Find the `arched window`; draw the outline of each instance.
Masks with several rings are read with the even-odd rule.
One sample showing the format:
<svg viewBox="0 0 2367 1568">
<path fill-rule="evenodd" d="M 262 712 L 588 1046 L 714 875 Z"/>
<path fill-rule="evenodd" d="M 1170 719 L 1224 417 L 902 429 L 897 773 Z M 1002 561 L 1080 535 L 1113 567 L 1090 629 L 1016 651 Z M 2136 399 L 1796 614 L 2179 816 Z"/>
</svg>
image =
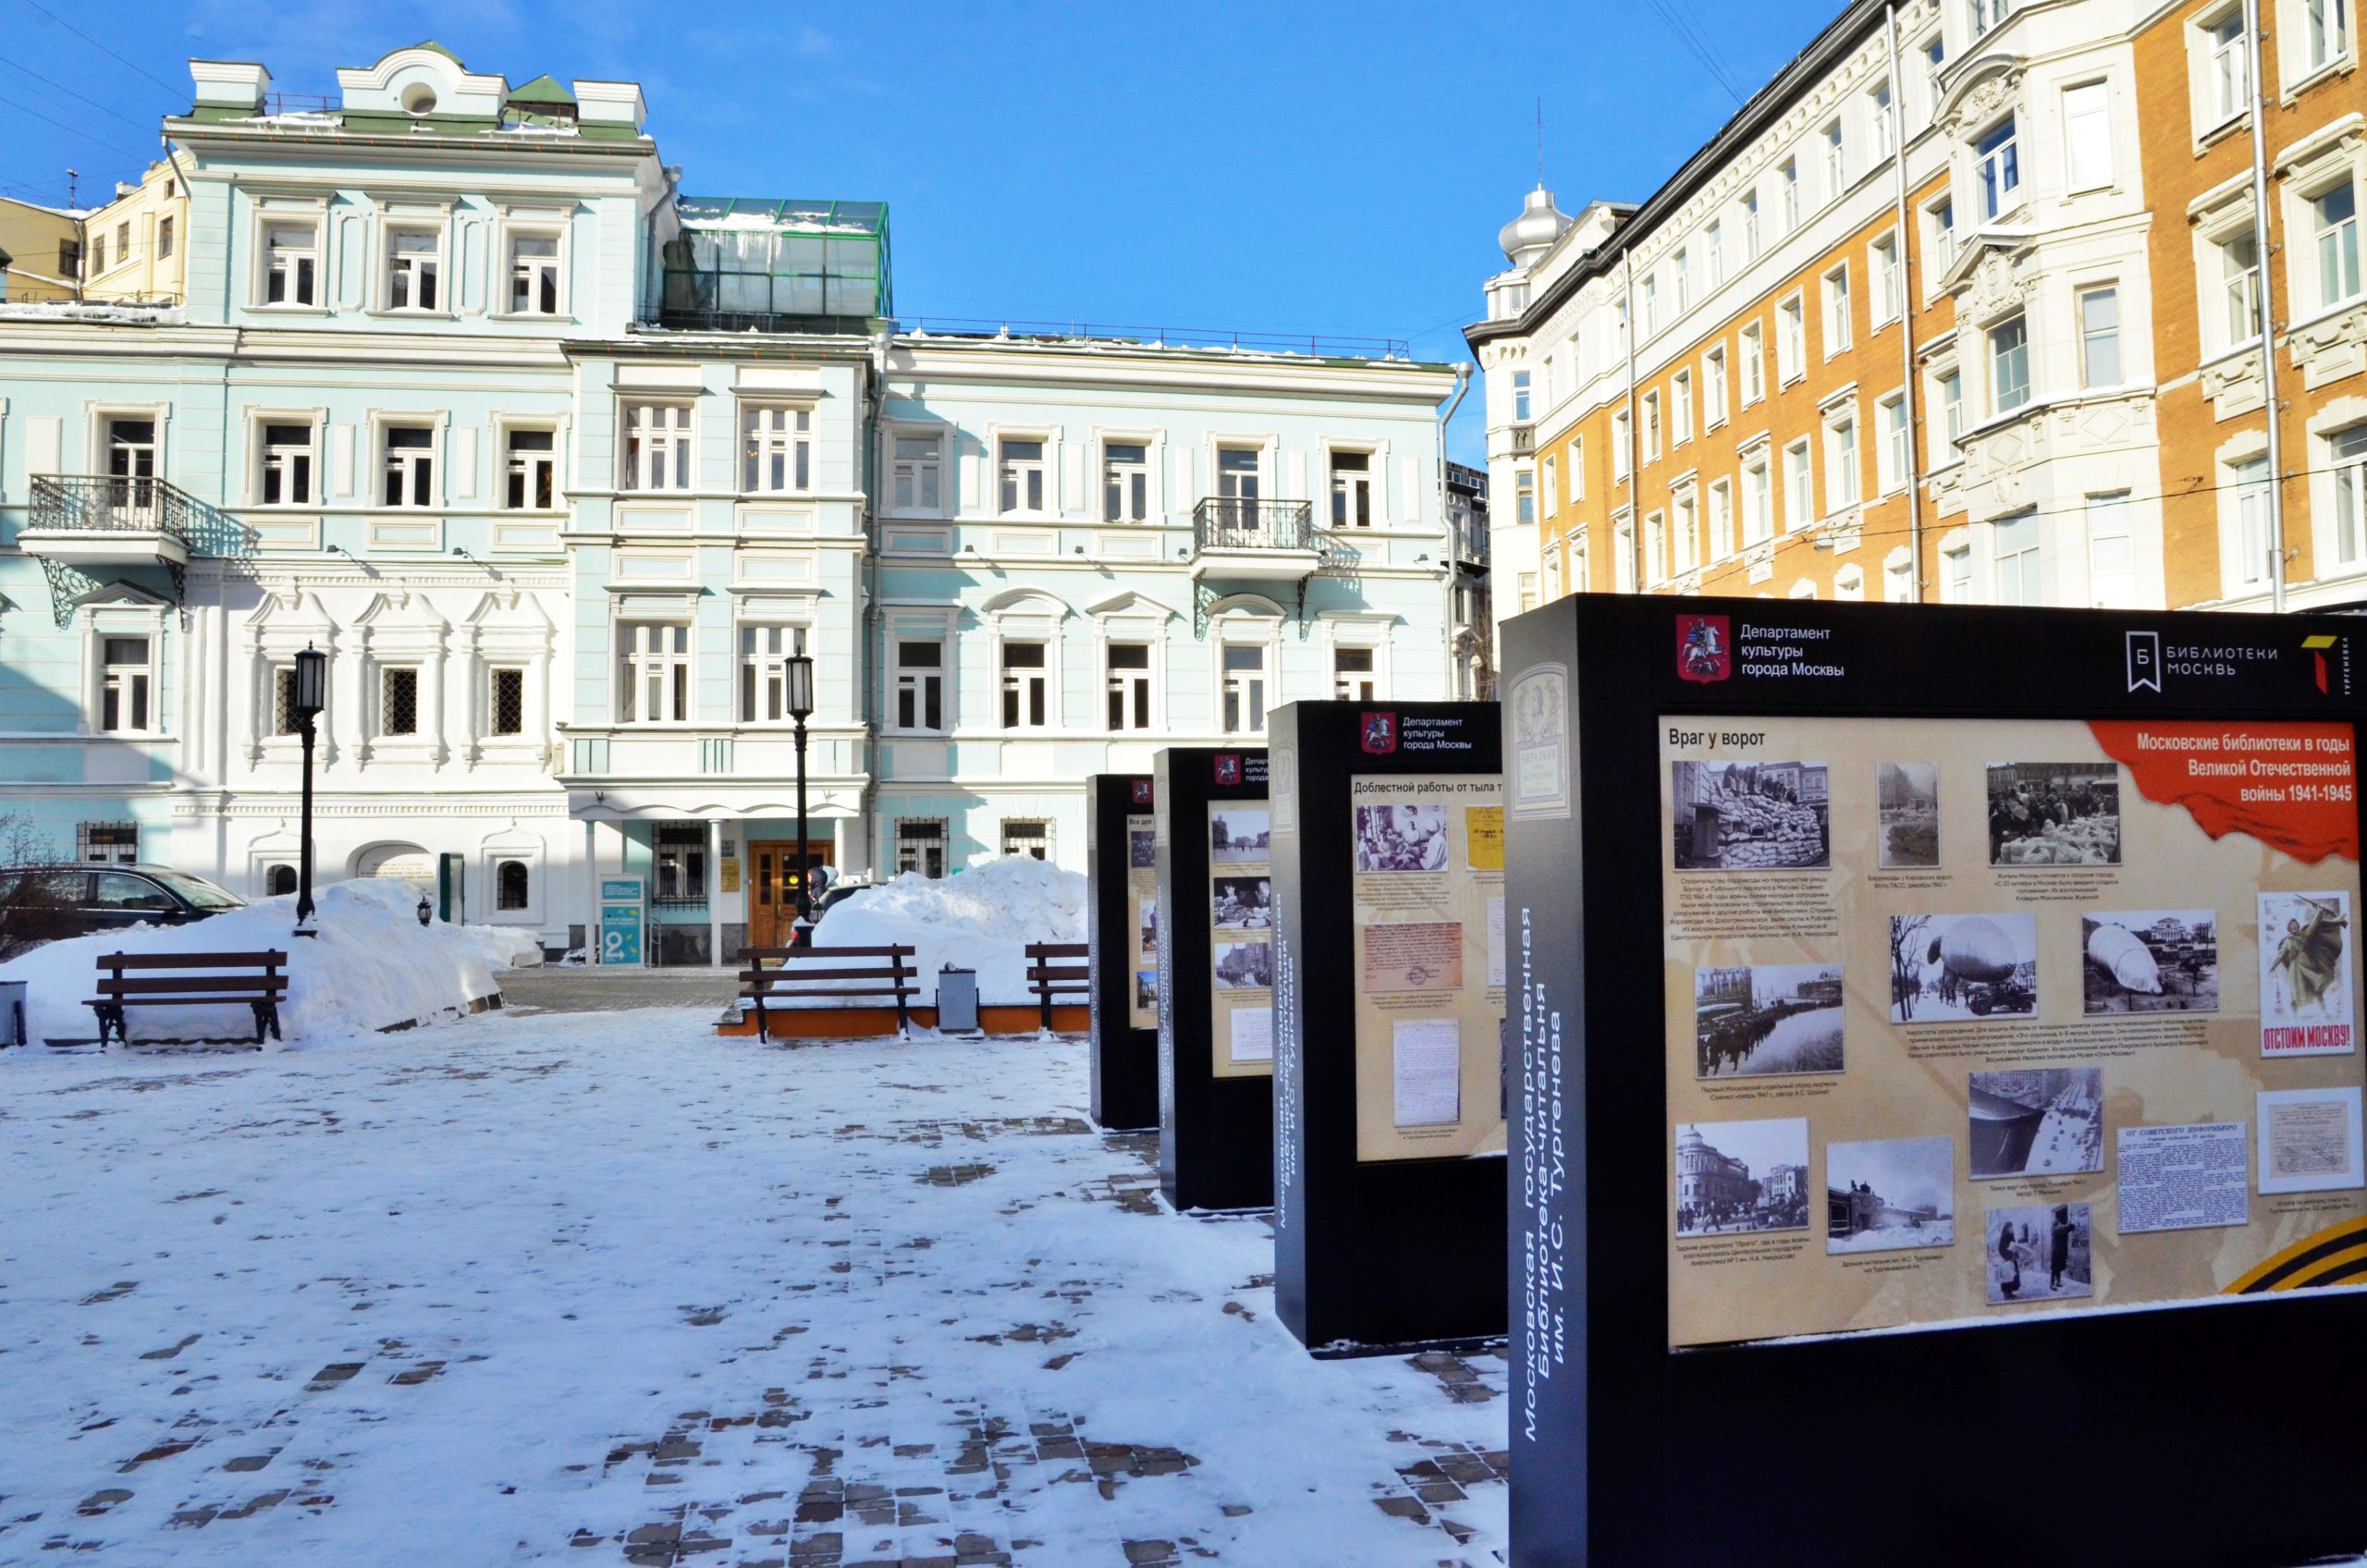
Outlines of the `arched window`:
<svg viewBox="0 0 2367 1568">
<path fill-rule="evenodd" d="M 523 911 L 529 906 L 530 882 L 529 867 L 524 861 L 506 860 L 498 864 L 497 871 L 497 909 L 503 911 Z"/>
<path fill-rule="evenodd" d="M 281 864 L 270 866 L 266 872 L 266 891 L 271 897 L 297 893 L 299 878 L 296 868 L 288 864 Z"/>
</svg>

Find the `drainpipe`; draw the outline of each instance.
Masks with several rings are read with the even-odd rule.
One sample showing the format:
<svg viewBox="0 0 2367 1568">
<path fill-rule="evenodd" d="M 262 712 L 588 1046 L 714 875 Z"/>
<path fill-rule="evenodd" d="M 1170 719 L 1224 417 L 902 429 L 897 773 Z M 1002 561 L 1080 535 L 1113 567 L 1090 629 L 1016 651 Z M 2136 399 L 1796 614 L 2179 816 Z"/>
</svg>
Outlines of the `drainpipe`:
<svg viewBox="0 0 2367 1568">
<path fill-rule="evenodd" d="M 1639 328 L 1636 318 L 1632 242 L 1622 251 L 1625 298 L 1625 339 L 1626 372 L 1625 404 L 1627 415 L 1626 448 L 1629 492 L 1631 580 L 1633 591 L 1640 594 L 1646 591 L 1643 554 L 1643 521 L 1640 504 L 1639 435 L 1636 386 L 1636 345 Z"/>
<path fill-rule="evenodd" d="M 2251 171 L 2254 209 L 2254 240 L 2260 274 L 2258 311 L 2266 417 L 2269 488 L 2269 567 L 2273 613 L 2283 613 L 2286 607 L 2286 558 L 2283 508 L 2284 469 L 2275 349 L 2272 253 L 2270 240 L 2259 0 L 2244 0 L 2247 65 L 2250 72 Z"/>
<path fill-rule="evenodd" d="M 1453 598 L 1460 570 L 1459 542 L 1453 536 L 1450 518 L 1446 447 L 1446 431 L 1470 387 L 1470 367 L 1459 363 L 1455 368 L 1456 388 L 1443 413 L 1436 420 L 1437 473 L 1436 494 L 1443 546 L 1441 558 L 1444 567 L 1442 591 L 1444 610 L 1441 632 L 1449 694 L 1452 698 L 1454 683 L 1454 625 Z"/>
<path fill-rule="evenodd" d="M 1914 325 L 1915 306 L 1918 297 L 1909 213 L 1903 80 L 1897 25 L 1896 0 L 1885 11 L 1885 34 L 1891 78 L 1895 203 L 1901 289 L 1902 365 L 1902 394 L 1909 449 L 1906 468 L 1910 538 L 1910 604 L 1923 602 L 1921 487 L 1925 444 L 1917 439 L 1918 386 Z"/>
</svg>

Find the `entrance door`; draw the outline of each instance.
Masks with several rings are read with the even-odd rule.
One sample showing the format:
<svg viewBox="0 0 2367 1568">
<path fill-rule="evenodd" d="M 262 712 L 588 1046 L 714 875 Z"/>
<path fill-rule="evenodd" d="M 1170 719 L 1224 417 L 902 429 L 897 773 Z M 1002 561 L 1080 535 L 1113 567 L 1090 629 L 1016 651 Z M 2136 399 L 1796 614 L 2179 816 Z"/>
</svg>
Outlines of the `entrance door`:
<svg viewBox="0 0 2367 1568">
<path fill-rule="evenodd" d="M 796 898 L 800 870 L 797 840 L 751 841 L 748 846 L 748 947 L 789 947 L 796 916 Z M 805 839 L 806 866 L 829 865 L 832 862 L 835 849 L 830 839 Z"/>
</svg>

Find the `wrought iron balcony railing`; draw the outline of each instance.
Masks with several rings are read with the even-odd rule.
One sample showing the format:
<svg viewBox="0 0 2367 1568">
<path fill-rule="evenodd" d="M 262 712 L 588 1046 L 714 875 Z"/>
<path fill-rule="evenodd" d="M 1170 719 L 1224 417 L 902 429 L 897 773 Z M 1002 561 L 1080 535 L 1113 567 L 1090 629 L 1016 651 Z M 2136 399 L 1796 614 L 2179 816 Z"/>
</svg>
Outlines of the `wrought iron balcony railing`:
<svg viewBox="0 0 2367 1568">
<path fill-rule="evenodd" d="M 31 479 L 26 524 L 27 531 L 69 533 L 155 533 L 173 537 L 188 549 L 196 550 L 215 514 L 213 508 L 164 480 L 149 477 L 54 475 Z"/>
<path fill-rule="evenodd" d="M 1194 510 L 1196 551 L 1237 550 L 1314 551 L 1318 547 L 1312 525 L 1311 503 L 1304 501 L 1271 501 L 1233 497 L 1207 497 L 1199 501 Z"/>
</svg>

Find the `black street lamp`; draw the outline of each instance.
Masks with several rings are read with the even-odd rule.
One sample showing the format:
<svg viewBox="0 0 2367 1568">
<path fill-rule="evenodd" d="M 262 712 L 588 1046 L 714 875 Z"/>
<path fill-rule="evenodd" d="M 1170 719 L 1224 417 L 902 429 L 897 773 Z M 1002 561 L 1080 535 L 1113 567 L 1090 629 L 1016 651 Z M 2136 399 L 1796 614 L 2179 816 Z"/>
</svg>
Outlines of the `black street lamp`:
<svg viewBox="0 0 2367 1568">
<path fill-rule="evenodd" d="M 295 936 L 316 937 L 313 891 L 313 765 L 317 717 L 325 706 L 326 655 L 309 644 L 295 655 L 290 706 L 301 740 L 302 767 L 299 901 Z"/>
<path fill-rule="evenodd" d="M 814 710 L 814 661 L 808 655 L 797 654 L 786 657 L 785 668 L 787 707 L 793 722 L 796 762 L 796 802 L 798 827 L 796 904 L 801 924 L 811 919 L 809 857 L 807 853 L 806 764 L 807 742 L 806 721 Z"/>
</svg>

